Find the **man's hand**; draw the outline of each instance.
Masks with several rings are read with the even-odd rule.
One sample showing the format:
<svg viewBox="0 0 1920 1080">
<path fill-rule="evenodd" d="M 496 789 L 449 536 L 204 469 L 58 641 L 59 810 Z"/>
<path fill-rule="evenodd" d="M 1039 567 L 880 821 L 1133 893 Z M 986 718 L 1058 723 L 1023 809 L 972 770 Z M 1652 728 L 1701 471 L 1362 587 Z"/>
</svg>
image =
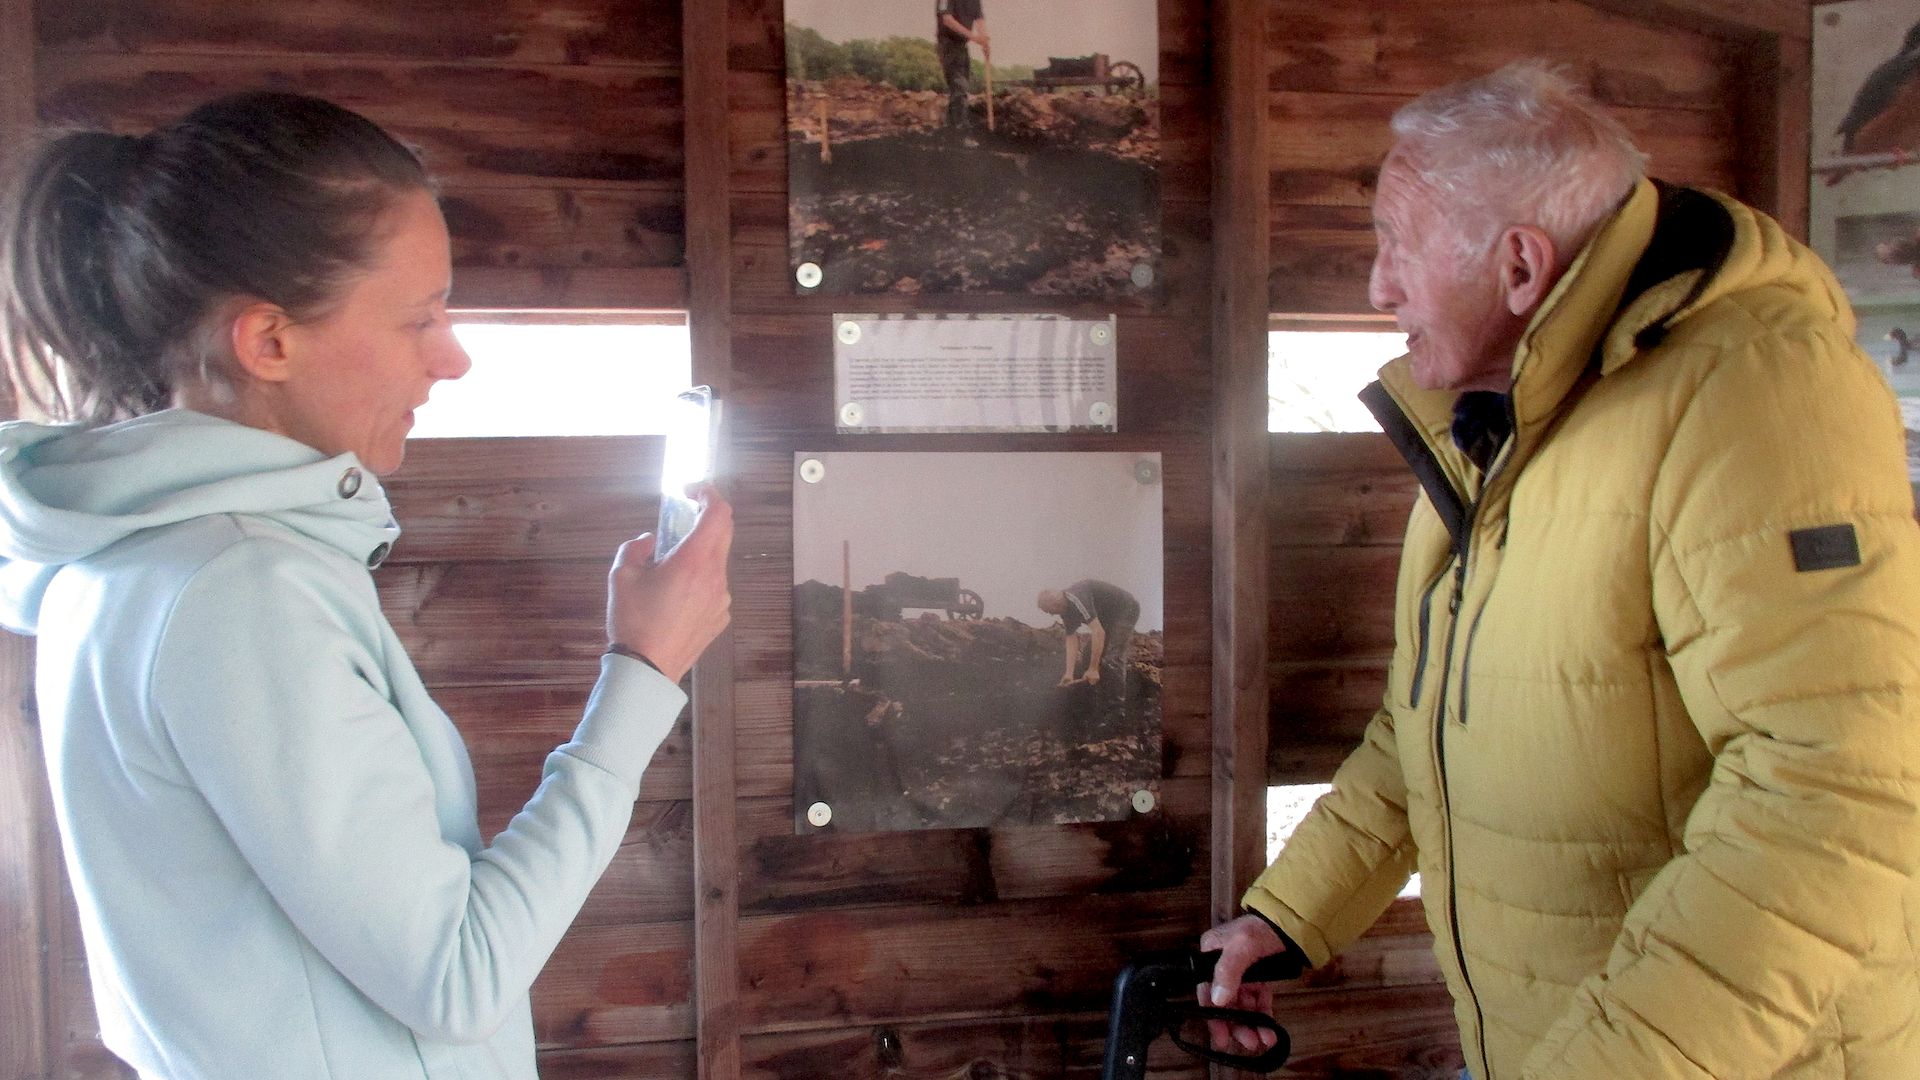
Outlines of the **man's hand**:
<svg viewBox="0 0 1920 1080">
<path fill-rule="evenodd" d="M 1100 682 L 1101 676 L 1099 668 L 1097 667 L 1090 667 L 1085 674 L 1084 681 L 1090 685 L 1096 684 Z"/>
<path fill-rule="evenodd" d="M 1272 1014 L 1273 988 L 1271 983 L 1242 984 L 1241 979 L 1248 967 L 1261 958 L 1283 952 L 1287 946 L 1269 923 L 1258 915 L 1248 914 L 1202 933 L 1199 947 L 1202 952 L 1220 951 L 1212 982 L 1197 985 L 1198 1004 Z M 1272 1031 L 1229 1024 L 1223 1021 L 1208 1021 L 1210 1039 L 1213 1049 L 1257 1052 L 1276 1045 L 1277 1037 Z"/>
<path fill-rule="evenodd" d="M 664 562 L 653 562 L 655 536 L 647 533 L 622 545 L 610 570 L 607 627 L 609 643 L 619 643 L 644 656 L 668 678 L 677 682 L 730 621 L 730 597 L 726 574 L 733 530 L 731 508 L 709 484 L 695 492 L 702 508 L 696 527 Z"/>
</svg>

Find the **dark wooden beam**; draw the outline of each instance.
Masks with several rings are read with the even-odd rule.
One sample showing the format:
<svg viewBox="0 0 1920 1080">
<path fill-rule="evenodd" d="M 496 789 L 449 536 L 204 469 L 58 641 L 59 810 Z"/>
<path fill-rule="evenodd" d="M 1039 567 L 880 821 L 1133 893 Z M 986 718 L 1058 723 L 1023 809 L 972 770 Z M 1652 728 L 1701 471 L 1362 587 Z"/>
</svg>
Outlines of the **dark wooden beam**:
<svg viewBox="0 0 1920 1080">
<path fill-rule="evenodd" d="M 1224 0 L 1211 6 L 1215 120 L 1213 125 L 1212 348 L 1214 378 L 1212 574 L 1212 715 L 1213 787 L 1211 915 L 1216 922 L 1237 915 L 1239 897 L 1264 864 L 1266 744 L 1268 735 L 1267 644 L 1267 283 L 1270 210 L 1267 154 L 1267 6 L 1260 0 Z"/>
<path fill-rule="evenodd" d="M 741 1070 L 739 987 L 733 641 L 729 633 L 714 643 L 693 671 L 694 957 L 698 1076 L 703 1080 L 736 1080 Z M 682 8 L 688 318 L 695 380 L 710 385 L 724 402 L 732 391 L 729 108 L 729 6 L 726 0 L 689 0 Z M 729 455 L 722 449 L 720 465 L 724 471 Z"/>
<path fill-rule="evenodd" d="M 1583 0 L 1588 6 L 1643 21 L 1657 22 L 1720 36 L 1736 33 L 1749 33 L 1807 39 L 1811 37 L 1811 5 L 1809 0 Z"/>
<path fill-rule="evenodd" d="M 43 834 L 53 828 L 31 699 L 34 647 L 31 640 L 0 631 L 0 1033 L 0 1078 L 51 1076 L 50 1034 L 46 969 L 42 946 L 49 918 L 47 877 L 56 871 L 57 846 Z M 11 163 L 35 131 L 33 10 L 31 0 L 0 0 L 0 163 Z"/>
</svg>

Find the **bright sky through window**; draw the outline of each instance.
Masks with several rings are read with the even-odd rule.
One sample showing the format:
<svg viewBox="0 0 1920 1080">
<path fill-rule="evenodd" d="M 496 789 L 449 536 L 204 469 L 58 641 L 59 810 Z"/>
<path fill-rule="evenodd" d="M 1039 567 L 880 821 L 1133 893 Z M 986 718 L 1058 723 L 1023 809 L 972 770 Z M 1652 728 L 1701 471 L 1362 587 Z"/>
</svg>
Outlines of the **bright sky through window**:
<svg viewBox="0 0 1920 1080">
<path fill-rule="evenodd" d="M 1380 431 L 1380 427 L 1355 395 L 1376 378 L 1379 367 L 1405 352 L 1405 334 L 1349 331 L 1269 331 L 1269 431 L 1306 432 L 1326 431 L 1337 432 Z"/>
<path fill-rule="evenodd" d="M 579 325 L 479 323 L 455 323 L 455 333 L 472 358 L 474 367 L 463 379 L 437 383 L 428 404 L 417 411 L 412 437 L 599 435 L 662 434 L 676 394 L 689 386 L 691 366 L 689 337 L 686 325 Z"/>
</svg>

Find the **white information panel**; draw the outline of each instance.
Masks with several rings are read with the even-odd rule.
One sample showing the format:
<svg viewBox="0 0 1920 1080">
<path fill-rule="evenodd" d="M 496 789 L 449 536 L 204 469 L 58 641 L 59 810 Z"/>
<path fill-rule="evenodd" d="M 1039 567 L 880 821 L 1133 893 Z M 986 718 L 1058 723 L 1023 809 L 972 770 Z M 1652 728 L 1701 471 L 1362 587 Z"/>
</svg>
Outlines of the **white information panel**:
<svg viewBox="0 0 1920 1080">
<path fill-rule="evenodd" d="M 1116 318 L 1079 319 L 1047 314 L 966 314 L 868 315 L 834 315 L 836 423 L 840 432 L 1043 432 L 1116 430 Z"/>
</svg>

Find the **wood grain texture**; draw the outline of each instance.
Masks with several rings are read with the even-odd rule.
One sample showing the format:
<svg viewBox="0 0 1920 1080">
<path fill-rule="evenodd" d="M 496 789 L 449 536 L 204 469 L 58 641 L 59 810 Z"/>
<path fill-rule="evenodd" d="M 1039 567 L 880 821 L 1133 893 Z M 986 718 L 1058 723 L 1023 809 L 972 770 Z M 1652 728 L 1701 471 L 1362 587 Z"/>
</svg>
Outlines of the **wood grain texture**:
<svg viewBox="0 0 1920 1080">
<path fill-rule="evenodd" d="M 38 733 L 31 702 L 34 646 L 32 640 L 0 631 L 0 1030 L 8 1034 L 0 1043 L 0 1077 L 27 1078 L 48 1073 L 50 1050 L 59 1045 L 50 1040 L 47 994 L 49 985 L 41 947 L 48 941 L 49 915 L 44 906 L 43 880 L 55 868 L 44 864 L 43 838 L 52 827 Z"/>
<path fill-rule="evenodd" d="M 503 269 L 616 269 L 680 267 L 684 255 L 684 209 L 682 195 L 677 184 L 534 188 L 442 185 L 439 201 L 451 235 L 453 260 L 457 270 L 485 267 Z"/>
<path fill-rule="evenodd" d="M 1727 100 L 1730 75 L 1716 41 L 1702 35 L 1673 36 L 1670 28 L 1608 13 L 1580 0 L 1400 0 L 1394 3 L 1316 4 L 1306 0 L 1276 0 L 1271 5 L 1273 51 L 1269 88 L 1283 90 L 1412 96 L 1438 86 L 1480 75 L 1520 56 L 1540 56 L 1562 64 L 1604 104 L 1614 107 L 1717 109 Z"/>
<path fill-rule="evenodd" d="M 701 1080 L 735 1080 L 741 1073 L 739 982 L 739 858 L 736 846 L 737 752 L 734 631 L 727 631 L 694 667 L 693 824 L 694 929 L 696 948 L 697 1071 Z M 730 325 L 733 303 L 730 212 L 730 79 L 728 73 L 733 13 L 727 0 L 694 0 L 684 6 L 682 50 L 689 93 L 684 125 L 686 168 L 686 250 L 689 278 L 689 324 L 695 381 L 709 385 L 726 403 L 733 401 L 735 365 Z M 730 472 L 735 467 L 731 448 L 738 421 L 724 417 L 726 437 L 717 454 L 719 468 Z"/>
<path fill-rule="evenodd" d="M 959 1080 L 1096 1080 L 1105 1046 L 1106 1016 L 1097 1012 L 998 1019 L 893 1024 L 751 1036 L 744 1043 L 744 1075 L 755 1080 L 814 1080 L 821 1077 L 886 1076 L 915 1077 L 950 1077 Z M 1147 1069 L 1156 1080 L 1202 1080 L 1208 1075 L 1204 1063 L 1179 1051 L 1164 1037 L 1150 1045 Z"/>
<path fill-rule="evenodd" d="M 513 0 L 477 5 L 457 0 L 411 0 L 402 4 L 352 0 L 324 4 L 237 5 L 216 0 L 43 0 L 35 6 L 38 41 L 46 52 L 259 54 L 297 53 L 329 58 L 372 56 L 463 62 L 633 65 L 658 65 L 675 72 L 678 68 L 679 6 L 666 0 Z"/>
<path fill-rule="evenodd" d="M 687 1039 L 694 1037 L 693 972 L 693 923 L 687 922 L 582 926 L 569 930 L 533 986 L 533 1014 L 536 1044 L 542 1049 L 570 1049 Z"/>
<path fill-rule="evenodd" d="M 1269 227 L 1266 86 L 1267 0 L 1232 0 L 1210 8 L 1215 118 L 1212 178 L 1213 237 L 1211 344 L 1214 407 L 1212 419 L 1212 640 L 1212 858 L 1210 911 L 1215 923 L 1238 915 L 1240 897 L 1264 864 L 1264 819 L 1268 696 L 1266 683 L 1268 454 L 1265 430 L 1267 238 Z"/>
<path fill-rule="evenodd" d="M 1208 793 L 1205 776 L 1162 780 L 1157 811 L 1119 821 L 1047 827 L 794 835 L 791 801 L 784 798 L 743 800 L 739 816 L 743 912 L 752 915 L 881 904 L 988 904 L 996 901 L 1127 893 L 1179 887 L 1204 874 Z"/>
<path fill-rule="evenodd" d="M 1308 313 L 1368 312 L 1366 282 L 1374 249 L 1368 212 L 1381 161 L 1391 144 L 1390 115 L 1416 95 L 1529 55 L 1560 62 L 1621 120 L 1652 159 L 1650 172 L 1674 182 L 1725 190 L 1798 220 L 1785 169 L 1804 169 L 1779 156 L 1774 141 L 1792 128 L 1796 89 L 1779 81 L 1793 70 L 1762 48 L 1771 33 L 1703 13 L 1714 4 L 1505 0 L 1316 6 L 1299 0 L 1275 0 L 1269 51 L 1270 265 L 1268 303 L 1273 311 Z M 1778 9 L 1756 4 L 1756 22 L 1775 21 Z"/>
<path fill-rule="evenodd" d="M 551 186 L 556 180 L 573 186 L 676 183 L 682 176 L 680 80 L 672 75 L 588 65 L 461 65 L 374 58 L 237 57 L 182 55 L 158 58 L 135 54 L 62 53 L 41 56 L 37 94 L 43 123 L 79 124 L 138 134 L 221 94 L 263 86 L 317 95 L 358 111 L 418 147 L 431 171 L 451 186 Z"/>
</svg>

